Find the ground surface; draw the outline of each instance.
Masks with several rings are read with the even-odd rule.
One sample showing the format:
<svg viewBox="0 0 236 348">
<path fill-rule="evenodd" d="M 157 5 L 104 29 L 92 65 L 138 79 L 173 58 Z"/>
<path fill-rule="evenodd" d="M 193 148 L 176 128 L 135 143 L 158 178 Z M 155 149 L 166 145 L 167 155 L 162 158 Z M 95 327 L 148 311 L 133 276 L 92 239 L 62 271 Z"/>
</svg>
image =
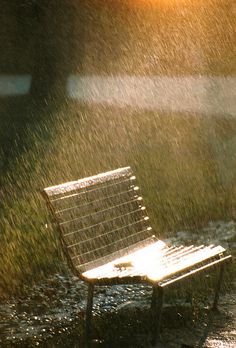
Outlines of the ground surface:
<svg viewBox="0 0 236 348">
<path fill-rule="evenodd" d="M 35 346 L 50 347 L 84 347 L 82 339 L 83 322 L 87 287 L 75 277 L 70 274 L 64 275 L 57 274 L 31 289 L 27 289 L 27 296 L 16 298 L 0 304 L 0 342 L 2 347 L 31 347 Z M 167 293 L 163 317 L 163 347 L 180 347 L 185 345 L 192 347 L 199 347 L 218 348 L 222 347 L 231 348 L 235 347 L 236 339 L 235 325 L 236 311 L 236 304 L 235 297 L 236 293 L 235 280 L 230 279 L 227 273 L 223 287 L 223 294 L 220 299 L 219 313 L 212 313 L 209 309 L 210 301 L 213 291 L 206 274 L 201 280 L 206 288 L 200 297 L 195 291 L 190 297 L 185 294 L 191 294 L 196 283 L 186 285 L 184 289 L 177 289 L 176 293 Z M 94 321 L 93 336 L 97 339 L 93 341 L 93 346 L 110 347 L 148 347 L 148 331 L 149 327 L 148 308 L 150 302 L 151 288 L 143 285 L 103 287 L 97 289 L 95 298 L 94 311 L 95 317 Z M 235 240 L 236 222 L 216 222 L 208 224 L 204 230 L 192 232 L 190 242 L 195 241 L 208 243 L 217 241 L 235 253 Z M 179 231 L 174 238 L 177 243 L 183 242 L 190 233 L 186 231 Z M 207 292 L 207 297 L 203 294 Z"/>
</svg>

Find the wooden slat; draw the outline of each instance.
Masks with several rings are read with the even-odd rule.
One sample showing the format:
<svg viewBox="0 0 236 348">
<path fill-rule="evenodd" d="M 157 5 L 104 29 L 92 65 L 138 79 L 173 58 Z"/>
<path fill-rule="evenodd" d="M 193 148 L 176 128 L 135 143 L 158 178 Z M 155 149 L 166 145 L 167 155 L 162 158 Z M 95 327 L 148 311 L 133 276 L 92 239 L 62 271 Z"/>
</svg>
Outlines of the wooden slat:
<svg viewBox="0 0 236 348">
<path fill-rule="evenodd" d="M 218 259 L 208 263 L 202 266 L 196 267 L 193 269 L 188 271 L 183 274 L 179 275 L 177 274 L 171 279 L 167 279 L 159 283 L 159 284 L 161 287 L 165 287 L 173 284 L 178 281 L 185 279 L 187 277 L 193 276 L 194 275 L 209 268 L 217 265 L 220 263 L 229 261 L 233 258 L 232 257 L 231 255 L 227 255 L 229 256 L 222 257 Z"/>
<path fill-rule="evenodd" d="M 60 230 L 64 245 L 67 249 L 67 254 L 71 260 L 79 259 L 82 264 L 94 263 L 96 258 L 100 259 L 119 250 L 125 250 L 138 242 L 149 238 L 152 234 L 148 221 L 148 217 L 144 207 L 142 205 L 142 198 L 138 195 L 139 188 L 135 182 L 135 178 L 129 166 L 117 170 L 72 182 L 48 188 L 44 190 L 48 198 Z"/>
<path fill-rule="evenodd" d="M 66 201 L 70 199 L 76 199 L 78 200 L 81 196 L 83 200 L 83 197 L 90 199 L 88 200 L 95 200 L 97 196 L 98 197 L 102 197 L 103 195 L 108 196 L 109 191 L 110 192 L 114 194 L 115 193 L 119 193 L 121 190 L 121 186 L 124 188 L 132 188 L 134 187 L 133 182 L 135 180 L 135 176 L 130 176 L 130 177 L 117 180 L 115 178 L 114 180 L 90 187 L 83 188 L 81 189 L 77 189 L 58 195 L 54 195 L 50 197 L 50 201 L 54 203 L 59 202 L 57 203 Z"/>
<path fill-rule="evenodd" d="M 93 190 L 84 190 L 80 192 L 62 196 L 58 199 L 50 200 L 54 207 L 56 211 L 61 210 L 72 207 L 75 205 L 85 205 L 91 202 L 95 202 L 98 200 L 103 200 L 103 198 L 108 198 L 109 196 L 113 196 L 118 195 L 122 192 L 130 190 L 130 195 L 137 195 L 139 188 L 133 184 L 130 178 L 129 180 L 125 180 L 121 182 L 116 183 L 112 183 L 112 185 L 99 187 L 94 187 Z"/>
<path fill-rule="evenodd" d="M 87 263 L 88 259 L 93 261 L 101 257 L 107 256 L 116 252 L 116 250 L 121 250 L 127 247 L 127 248 L 139 242 L 145 241 L 147 239 L 148 235 L 152 236 L 151 230 L 150 230 L 146 229 L 140 231 L 132 235 L 130 235 L 125 238 L 119 239 L 113 242 L 111 242 L 98 248 L 91 250 L 79 255 L 74 257 L 73 260 L 77 260 L 78 262 L 82 264 Z"/>
<path fill-rule="evenodd" d="M 98 235 L 93 237 L 82 240 L 75 240 L 70 243 L 67 247 L 70 253 L 72 258 L 78 256 L 88 253 L 91 253 L 99 247 L 99 249 L 110 245 L 116 243 L 115 241 L 123 240 L 123 247 L 129 246 L 129 237 L 132 236 L 136 239 L 139 239 L 139 235 L 141 231 L 146 231 L 148 228 L 148 236 L 152 235 L 150 231 L 151 231 L 151 227 L 145 226 L 145 220 L 128 225 L 130 226 L 126 228 L 120 228 L 107 232 L 102 235 Z M 140 228 L 141 223 L 143 223 L 143 229 Z"/>
<path fill-rule="evenodd" d="M 147 277 L 154 281 L 159 281 L 166 278 L 183 271 L 187 272 L 187 270 L 196 265 L 206 261 L 224 252 L 226 250 L 220 246 L 215 247 L 213 246 L 205 246 L 185 255 L 181 255 L 181 257 L 177 257 L 174 261 L 169 262 L 165 262 L 164 257 L 162 262 L 158 263 L 158 265 L 161 271 L 159 272 L 149 272 L 147 269 Z M 155 260 L 153 260 L 154 266 L 155 264 Z"/>
<path fill-rule="evenodd" d="M 159 241 L 155 238 L 152 238 L 146 243 L 137 250 L 132 251 L 127 255 L 120 258 L 113 258 L 112 262 L 106 263 L 105 265 L 95 268 L 90 271 L 86 272 L 82 274 L 85 278 L 93 278 L 97 279 L 106 278 L 123 277 L 130 276 L 134 277 L 143 275 L 134 267 L 129 267 L 128 272 L 124 272 L 124 268 L 119 270 L 118 271 L 117 265 L 122 264 L 126 264 L 135 259 L 140 251 L 151 248 L 155 248 L 157 255 L 163 254 L 164 255 L 170 255 L 174 251 L 179 250 L 183 246 L 177 247 L 169 247 L 163 242 Z"/>
<path fill-rule="evenodd" d="M 134 195 L 133 188 L 128 190 L 124 191 L 105 197 L 100 197 L 97 199 L 88 202 L 83 204 L 73 205 L 73 204 L 66 208 L 62 209 L 55 210 L 56 215 L 62 219 L 66 219 L 68 215 L 69 217 L 82 214 L 81 215 L 92 210 L 93 209 L 98 209 L 101 205 L 104 207 L 108 207 L 112 205 L 113 204 L 123 203 L 132 198 L 138 198 L 138 195 L 136 191 Z"/>
<path fill-rule="evenodd" d="M 145 207 L 141 207 L 130 212 L 123 214 L 121 214 L 112 219 L 106 220 L 101 221 L 101 222 L 90 225 L 83 225 L 81 222 L 81 228 L 79 228 L 75 230 L 68 230 L 59 224 L 59 225 L 63 230 L 63 236 L 67 237 L 68 236 L 76 235 L 79 237 L 81 236 L 83 232 L 88 230 L 96 232 L 97 231 L 95 230 L 102 226 L 102 230 L 106 229 L 109 230 L 122 225 L 125 226 L 132 222 L 140 219 L 140 217 L 144 217 L 144 215 Z"/>
<path fill-rule="evenodd" d="M 90 279 L 108 279 L 133 277 L 140 280 L 148 280 L 152 282 L 158 281 L 161 286 L 167 285 L 175 281 L 175 278 L 181 279 L 183 274 L 191 274 L 192 270 L 201 269 L 204 265 L 204 268 L 210 267 L 213 261 L 223 257 L 225 249 L 219 246 L 203 246 L 196 247 L 192 246 L 186 247 L 182 246 L 174 247 L 163 246 L 160 250 L 159 241 L 149 245 L 138 251 L 139 255 L 144 249 L 149 250 L 149 247 L 153 248 L 153 245 L 156 249 L 156 259 L 151 259 L 152 266 L 157 265 L 157 271 L 160 272 L 166 271 L 162 275 L 162 279 L 154 280 L 149 277 L 149 268 L 142 268 L 136 267 L 136 264 L 131 261 L 136 259 L 137 252 L 129 255 L 119 260 L 108 263 L 105 265 L 84 273 L 83 276 Z M 131 267 L 129 267 L 119 270 L 115 267 L 116 262 L 121 262 L 122 260 L 129 264 L 127 261 L 130 261 Z M 145 258 L 143 262 L 149 264 L 148 256 L 153 254 L 149 252 L 145 254 Z M 192 262 L 193 257 L 197 255 L 199 260 Z M 177 261 L 171 262 L 170 255 Z M 176 267 L 175 271 L 173 271 L 173 267 Z M 224 258 L 228 260 L 228 257 Z"/>
<path fill-rule="evenodd" d="M 44 190 L 47 194 L 50 197 L 56 195 L 64 194 L 71 191 L 79 189 L 88 187 L 94 185 L 106 182 L 110 180 L 129 176 L 132 174 L 131 169 L 130 167 L 125 167 L 119 169 L 100 174 L 75 181 L 70 182 L 58 185 L 45 188 Z"/>
<path fill-rule="evenodd" d="M 152 235 L 144 240 L 142 240 L 127 247 L 124 247 L 111 253 L 108 255 L 102 256 L 96 259 L 97 260 L 92 260 L 83 264 L 79 262 L 74 264 L 75 268 L 82 274 L 82 273 L 105 264 L 114 260 L 120 257 L 123 257 L 128 255 L 138 250 L 141 248 L 154 243 L 157 241 L 156 237 Z"/>
<path fill-rule="evenodd" d="M 135 209 L 136 210 L 141 208 L 141 199 L 137 198 L 139 199 L 135 199 L 129 200 L 120 204 L 114 205 L 112 205 L 108 208 L 100 207 L 100 209 L 95 211 L 90 212 L 90 214 L 83 215 L 74 217 L 74 218 L 60 222 L 60 226 L 64 226 L 62 227 L 69 226 L 76 226 L 78 221 L 82 222 L 88 220 L 93 222 L 94 225 L 94 223 L 98 223 L 100 222 L 105 220 L 103 219 L 110 219 L 118 217 L 116 216 L 122 214 L 123 214 L 128 210 L 126 209 L 130 209 L 131 213 Z"/>
<path fill-rule="evenodd" d="M 141 223 L 145 223 L 146 220 L 143 218 L 144 219 L 133 222 L 128 225 L 124 226 L 122 226 L 113 230 L 108 230 L 110 231 L 103 233 L 105 234 L 100 234 L 94 237 L 95 236 L 83 240 L 78 242 L 78 244 L 82 244 L 81 245 L 85 243 L 93 240 L 97 240 L 102 238 L 106 238 L 109 235 L 113 234 L 117 233 L 116 234 L 123 230 L 125 230 L 126 234 L 129 234 L 126 232 L 129 232 L 131 228 L 136 226 L 136 224 L 139 228 Z M 70 246 L 71 245 L 66 246 L 69 248 Z M 151 227 L 147 227 L 150 229 L 151 229 Z"/>
</svg>

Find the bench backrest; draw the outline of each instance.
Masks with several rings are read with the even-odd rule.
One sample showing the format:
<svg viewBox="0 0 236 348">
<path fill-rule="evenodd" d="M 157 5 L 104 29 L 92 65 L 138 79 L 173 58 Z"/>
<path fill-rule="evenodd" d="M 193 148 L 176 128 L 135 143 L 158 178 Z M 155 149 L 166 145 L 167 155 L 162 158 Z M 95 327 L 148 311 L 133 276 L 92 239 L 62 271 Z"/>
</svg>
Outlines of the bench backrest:
<svg viewBox="0 0 236 348">
<path fill-rule="evenodd" d="M 127 167 L 100 174 L 83 179 L 47 188 L 43 192 L 59 229 L 61 240 L 67 255 L 72 266 L 77 272 L 81 273 L 125 255 L 148 243 L 152 240 L 152 230 L 149 224 L 147 213 L 139 193 L 139 189 L 135 182 L 135 178 L 130 167 Z"/>
</svg>

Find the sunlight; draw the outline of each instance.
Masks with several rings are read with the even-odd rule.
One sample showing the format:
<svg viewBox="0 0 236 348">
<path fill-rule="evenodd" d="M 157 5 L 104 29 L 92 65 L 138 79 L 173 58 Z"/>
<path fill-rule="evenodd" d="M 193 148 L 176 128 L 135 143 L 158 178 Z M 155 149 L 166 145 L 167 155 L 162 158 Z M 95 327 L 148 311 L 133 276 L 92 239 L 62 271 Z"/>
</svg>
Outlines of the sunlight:
<svg viewBox="0 0 236 348">
<path fill-rule="evenodd" d="M 104 277 L 110 278 L 113 277 L 137 276 L 142 276 L 154 281 L 159 281 L 175 274 L 217 255 L 225 250 L 223 247 L 214 245 L 193 247 L 192 245 L 187 247 L 179 246 L 170 249 L 164 242 L 159 240 L 124 257 L 116 259 L 113 261 L 106 264 L 83 273 L 83 276 L 89 279 L 98 279 Z"/>
</svg>

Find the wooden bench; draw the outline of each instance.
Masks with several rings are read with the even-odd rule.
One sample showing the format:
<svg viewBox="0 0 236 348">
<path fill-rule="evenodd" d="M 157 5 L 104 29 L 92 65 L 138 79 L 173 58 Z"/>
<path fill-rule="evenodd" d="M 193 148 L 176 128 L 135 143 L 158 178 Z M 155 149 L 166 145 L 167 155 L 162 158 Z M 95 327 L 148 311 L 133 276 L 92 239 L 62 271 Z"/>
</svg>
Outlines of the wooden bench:
<svg viewBox="0 0 236 348">
<path fill-rule="evenodd" d="M 143 283 L 152 284 L 153 290 L 151 305 L 152 321 L 152 340 L 154 344 L 159 339 L 164 290 L 168 286 L 187 277 L 192 276 L 211 267 L 221 265 L 213 305 L 216 309 L 223 274 L 224 264 L 231 258 L 222 246 L 206 245 L 192 246 L 174 245 L 170 246 L 156 238 L 149 223 L 149 219 L 134 176 L 130 167 L 126 167 L 78 180 L 51 187 L 45 188 L 43 192 L 58 228 L 60 240 L 69 263 L 75 273 L 88 284 L 88 295 L 86 315 L 86 338 L 90 338 L 90 324 L 92 316 L 93 294 L 95 285 L 105 285 L 135 283 Z"/>
</svg>

